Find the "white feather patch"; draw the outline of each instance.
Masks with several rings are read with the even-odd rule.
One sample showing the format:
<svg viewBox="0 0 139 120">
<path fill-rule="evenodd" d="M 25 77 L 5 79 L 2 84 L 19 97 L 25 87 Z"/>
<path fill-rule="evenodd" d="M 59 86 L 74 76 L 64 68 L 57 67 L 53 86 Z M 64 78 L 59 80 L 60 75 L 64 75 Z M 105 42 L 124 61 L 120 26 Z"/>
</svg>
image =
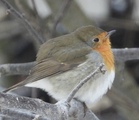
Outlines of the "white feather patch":
<svg viewBox="0 0 139 120">
<path fill-rule="evenodd" d="M 94 82 L 88 91 L 85 91 L 81 93 L 81 92 L 76 95 L 75 97 L 76 97 L 80 100 L 85 102 L 87 105 L 88 106 L 93 105 L 91 104 L 95 102 L 99 99 L 107 92 L 107 90 L 111 88 L 113 81 L 114 81 L 115 73 L 116 72 L 112 71 L 109 74 L 107 71 L 107 73 L 96 80 Z M 46 79 L 42 79 L 38 81 L 31 83 L 30 83 L 24 86 L 33 87 L 40 88 L 46 91 L 55 98 L 59 100 L 64 99 L 66 96 L 61 93 L 58 93 L 53 90 L 53 85 L 45 78 Z"/>
</svg>

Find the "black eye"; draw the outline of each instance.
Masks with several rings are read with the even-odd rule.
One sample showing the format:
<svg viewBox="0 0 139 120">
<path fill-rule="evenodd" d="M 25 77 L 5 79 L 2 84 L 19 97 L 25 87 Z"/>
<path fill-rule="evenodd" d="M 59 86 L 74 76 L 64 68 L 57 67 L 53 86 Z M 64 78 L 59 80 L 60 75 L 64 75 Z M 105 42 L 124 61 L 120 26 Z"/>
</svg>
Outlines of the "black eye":
<svg viewBox="0 0 139 120">
<path fill-rule="evenodd" d="M 99 39 L 98 38 L 94 38 L 94 42 L 99 42 Z"/>
</svg>

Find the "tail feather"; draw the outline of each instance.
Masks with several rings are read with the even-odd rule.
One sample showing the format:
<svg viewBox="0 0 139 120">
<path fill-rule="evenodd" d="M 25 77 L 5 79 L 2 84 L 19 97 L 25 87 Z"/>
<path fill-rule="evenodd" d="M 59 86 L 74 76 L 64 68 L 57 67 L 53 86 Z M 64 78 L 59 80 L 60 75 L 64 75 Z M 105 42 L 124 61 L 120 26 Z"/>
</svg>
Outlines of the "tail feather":
<svg viewBox="0 0 139 120">
<path fill-rule="evenodd" d="M 15 89 L 19 87 L 12 86 L 8 88 L 7 89 L 2 91 L 2 92 L 6 93 Z"/>
</svg>

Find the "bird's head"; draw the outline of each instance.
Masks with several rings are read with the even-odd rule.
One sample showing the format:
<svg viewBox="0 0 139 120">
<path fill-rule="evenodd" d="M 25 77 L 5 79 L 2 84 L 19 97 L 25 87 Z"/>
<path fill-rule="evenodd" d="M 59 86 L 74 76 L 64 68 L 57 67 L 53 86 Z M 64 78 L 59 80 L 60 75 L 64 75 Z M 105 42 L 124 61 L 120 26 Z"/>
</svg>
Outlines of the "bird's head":
<svg viewBox="0 0 139 120">
<path fill-rule="evenodd" d="M 110 49 L 111 47 L 110 36 L 117 30 L 112 30 L 108 32 L 106 32 L 104 31 L 96 35 L 94 35 L 92 39 L 87 41 L 88 43 L 89 41 L 89 43 L 92 48 L 92 49 L 100 51 L 98 50 L 100 50 L 104 51 Z"/>
<path fill-rule="evenodd" d="M 107 32 L 97 27 L 91 26 L 91 25 L 89 26 L 85 26 L 80 28 L 75 31 L 75 33 L 79 39 L 83 41 L 93 49 L 96 50 L 102 49 L 105 50 L 108 46 L 108 48 L 112 46 L 111 45 L 109 38 L 115 31 L 116 30 L 113 30 L 109 32 Z"/>
</svg>

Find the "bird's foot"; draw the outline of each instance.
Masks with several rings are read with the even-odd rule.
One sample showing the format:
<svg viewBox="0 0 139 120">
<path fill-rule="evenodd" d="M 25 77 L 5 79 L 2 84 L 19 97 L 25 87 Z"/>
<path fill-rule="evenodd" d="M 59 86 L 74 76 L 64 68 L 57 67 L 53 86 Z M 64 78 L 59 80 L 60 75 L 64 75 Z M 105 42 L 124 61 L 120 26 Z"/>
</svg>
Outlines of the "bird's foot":
<svg viewBox="0 0 139 120">
<path fill-rule="evenodd" d="M 65 114 L 62 116 L 66 116 L 65 120 L 66 118 L 67 120 L 70 107 L 70 104 L 65 100 L 61 100 L 56 103 L 56 104 L 58 108 L 58 110 L 59 108 L 61 112 L 62 110 L 62 114 Z"/>
</svg>

